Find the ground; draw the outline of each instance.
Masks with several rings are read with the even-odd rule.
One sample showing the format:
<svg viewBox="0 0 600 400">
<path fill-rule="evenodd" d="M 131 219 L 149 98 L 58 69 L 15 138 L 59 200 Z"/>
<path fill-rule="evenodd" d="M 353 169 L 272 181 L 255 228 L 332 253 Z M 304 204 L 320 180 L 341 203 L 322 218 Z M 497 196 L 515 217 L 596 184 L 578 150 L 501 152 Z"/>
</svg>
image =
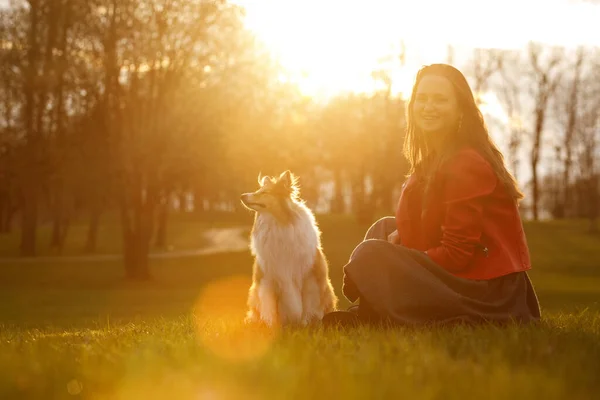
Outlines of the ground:
<svg viewBox="0 0 600 400">
<path fill-rule="evenodd" d="M 526 223 L 534 267 L 530 274 L 542 304 L 543 322 L 534 326 L 416 329 L 382 329 L 364 328 L 348 331 L 313 329 L 270 331 L 244 327 L 240 322 L 251 271 L 251 258 L 247 250 L 180 257 L 152 259 L 153 281 L 146 283 L 126 283 L 118 260 L 74 262 L 0 263 L 0 398 L 172 399 L 373 398 L 449 399 L 458 398 L 514 399 L 523 398 L 567 399 L 590 399 L 600 391 L 600 237 L 587 235 L 584 221 Z M 365 229 L 346 217 L 319 217 L 334 285 L 341 298 L 341 268 Z M 190 238 L 215 225 L 174 225 L 171 232 Z M 342 297 L 341 307 L 349 305 Z"/>
</svg>

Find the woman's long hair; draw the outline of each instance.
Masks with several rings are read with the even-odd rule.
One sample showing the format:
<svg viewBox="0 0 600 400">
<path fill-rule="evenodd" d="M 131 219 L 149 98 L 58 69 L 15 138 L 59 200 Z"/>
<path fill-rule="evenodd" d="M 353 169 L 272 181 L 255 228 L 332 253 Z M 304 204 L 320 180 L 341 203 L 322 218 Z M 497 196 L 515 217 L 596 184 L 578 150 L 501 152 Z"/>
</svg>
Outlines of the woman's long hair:
<svg viewBox="0 0 600 400">
<path fill-rule="evenodd" d="M 407 129 L 404 144 L 404 153 L 410 164 L 410 174 L 417 173 L 424 181 L 426 193 L 431 179 L 441 164 L 449 158 L 454 152 L 467 145 L 473 147 L 488 161 L 499 180 L 505 187 L 511 198 L 518 202 L 524 197 L 514 177 L 506 168 L 502 154 L 489 135 L 483 116 L 476 103 L 470 87 L 465 77 L 458 69 L 446 64 L 434 64 L 423 67 L 418 71 L 407 108 Z M 424 134 L 415 125 L 413 111 L 413 107 L 418 86 L 422 78 L 428 75 L 443 76 L 449 80 L 454 88 L 462 115 L 458 128 L 454 133 L 447 136 L 443 145 L 438 147 L 445 149 L 442 154 L 433 155 Z"/>
</svg>

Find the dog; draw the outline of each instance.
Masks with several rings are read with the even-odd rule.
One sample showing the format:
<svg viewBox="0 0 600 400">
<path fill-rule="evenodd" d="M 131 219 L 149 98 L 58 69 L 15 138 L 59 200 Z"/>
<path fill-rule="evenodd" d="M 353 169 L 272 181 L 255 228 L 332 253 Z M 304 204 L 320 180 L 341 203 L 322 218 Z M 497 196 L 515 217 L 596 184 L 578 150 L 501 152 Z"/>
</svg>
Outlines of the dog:
<svg viewBox="0 0 600 400">
<path fill-rule="evenodd" d="M 247 300 L 248 309 L 245 320 L 246 323 L 263 323 L 270 327 L 277 326 L 306 326 L 320 321 L 325 314 L 336 310 L 338 299 L 335 294 L 329 278 L 328 264 L 322 249 L 319 230 L 313 213 L 299 197 L 298 180 L 288 169 L 278 177 L 258 177 L 260 187 L 256 192 L 241 194 L 241 202 L 247 208 L 255 212 L 255 218 L 251 233 L 250 247 L 254 260 L 252 281 Z"/>
</svg>

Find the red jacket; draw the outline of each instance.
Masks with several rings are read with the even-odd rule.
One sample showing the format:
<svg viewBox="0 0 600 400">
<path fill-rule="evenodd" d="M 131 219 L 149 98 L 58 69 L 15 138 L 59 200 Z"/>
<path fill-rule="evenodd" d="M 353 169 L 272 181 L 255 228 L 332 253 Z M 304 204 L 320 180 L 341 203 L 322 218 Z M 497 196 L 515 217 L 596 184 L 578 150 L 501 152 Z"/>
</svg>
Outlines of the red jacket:
<svg viewBox="0 0 600 400">
<path fill-rule="evenodd" d="M 452 157 L 439 171 L 429 190 L 427 210 L 422 218 L 422 185 L 414 175 L 409 178 L 401 195 L 396 214 L 396 222 L 401 244 L 407 247 L 427 252 L 428 256 L 439 265 L 458 277 L 476 280 L 487 280 L 512 273 L 531 269 L 529 252 L 517 204 L 511 199 L 493 171 L 491 166 L 475 149 L 465 148 Z"/>
</svg>

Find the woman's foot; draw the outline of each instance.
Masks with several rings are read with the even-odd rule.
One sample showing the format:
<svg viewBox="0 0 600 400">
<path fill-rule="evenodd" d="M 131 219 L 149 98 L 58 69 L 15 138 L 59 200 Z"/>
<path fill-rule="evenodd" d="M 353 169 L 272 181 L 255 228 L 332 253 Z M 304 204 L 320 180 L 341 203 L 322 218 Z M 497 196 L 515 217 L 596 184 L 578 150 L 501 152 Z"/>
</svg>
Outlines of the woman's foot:
<svg viewBox="0 0 600 400">
<path fill-rule="evenodd" d="M 325 327 L 355 327 L 360 325 L 361 321 L 356 312 L 349 309 L 349 311 L 336 311 L 328 313 L 322 318 L 322 325 Z"/>
</svg>

